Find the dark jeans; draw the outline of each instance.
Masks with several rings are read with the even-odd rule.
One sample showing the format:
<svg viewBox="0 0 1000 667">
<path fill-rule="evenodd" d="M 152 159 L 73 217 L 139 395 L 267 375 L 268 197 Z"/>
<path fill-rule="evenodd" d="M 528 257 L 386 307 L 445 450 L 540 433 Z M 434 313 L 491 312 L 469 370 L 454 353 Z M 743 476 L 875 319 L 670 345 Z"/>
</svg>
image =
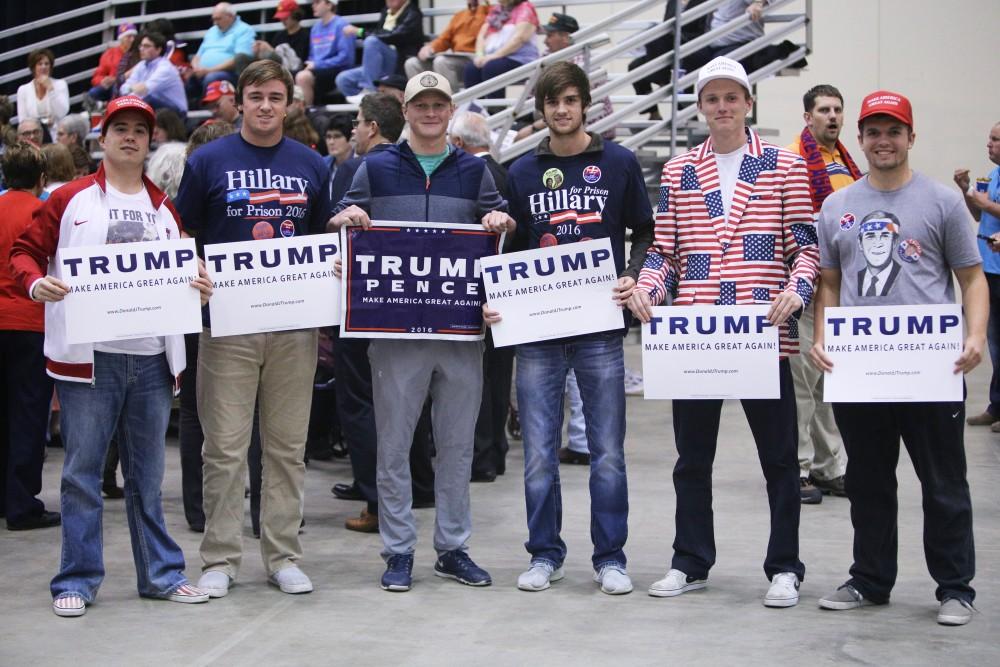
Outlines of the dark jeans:
<svg viewBox="0 0 1000 667">
<path fill-rule="evenodd" d="M 988 344 L 993 369 L 991 381 L 989 387 L 989 405 L 987 409 L 995 419 L 1000 419 L 1000 274 L 985 273 L 988 284 L 990 304 L 990 311 L 987 334 Z"/>
<path fill-rule="evenodd" d="M 43 353 L 44 333 L 23 331 L 0 331 L 0 515 L 5 515 L 10 523 L 24 522 L 40 515 L 46 508 L 37 497 L 42 488 L 42 474 L 49 406 L 51 400 L 53 382 L 45 372 L 45 359 Z"/>
<path fill-rule="evenodd" d="M 483 360 L 484 374 L 482 400 L 476 426 L 472 468 L 473 474 L 505 474 L 505 458 L 509 447 L 506 435 L 505 426 L 510 398 L 510 393 L 515 350 L 513 346 L 498 349 L 493 347 L 491 338 L 488 333 L 489 341 Z"/>
<path fill-rule="evenodd" d="M 464 82 L 465 88 L 469 88 L 499 75 L 520 67 L 523 63 L 518 62 L 510 58 L 504 57 L 486 63 L 482 68 L 478 68 L 470 61 L 466 66 L 464 74 Z M 487 95 L 480 96 L 486 98 L 504 98 L 505 89 L 500 89 Z"/>
<path fill-rule="evenodd" d="M 376 469 L 377 437 L 373 402 L 371 370 L 368 354 L 369 339 L 339 337 L 339 326 L 333 329 L 334 339 L 334 362 L 336 405 L 341 431 L 349 453 L 355 485 L 367 503 L 369 513 L 378 512 L 378 497 L 376 485 Z M 424 408 L 416 428 L 410 458 L 413 497 L 416 502 L 434 500 L 433 442 L 431 430 L 429 402 Z"/>
<path fill-rule="evenodd" d="M 797 453 L 798 441 L 794 387 L 788 360 L 784 359 L 779 363 L 780 383 L 780 399 L 745 399 L 741 402 L 754 438 L 765 479 L 770 510 L 770 537 L 763 568 L 767 577 L 783 572 L 794 572 L 802 581 L 806 569 L 799 559 L 798 529 L 801 505 Z M 674 400 L 673 405 L 673 422 L 678 458 L 674 468 L 673 479 L 677 499 L 675 520 L 676 528 L 672 566 L 695 578 L 706 578 L 716 558 L 712 503 L 712 468 L 715 457 L 722 400 Z"/>
<path fill-rule="evenodd" d="M 906 447 L 922 489 L 924 553 L 929 572 L 938 585 L 936 599 L 957 598 L 971 602 L 976 595 L 970 584 L 975 572 L 975 557 L 970 493 L 966 477 L 967 468 L 964 445 L 964 402 L 936 403 L 839 403 L 832 406 L 847 452 L 846 491 L 851 504 L 851 517 L 855 532 L 850 584 L 874 603 L 887 602 L 897 575 L 897 469 L 900 437 Z"/>
</svg>

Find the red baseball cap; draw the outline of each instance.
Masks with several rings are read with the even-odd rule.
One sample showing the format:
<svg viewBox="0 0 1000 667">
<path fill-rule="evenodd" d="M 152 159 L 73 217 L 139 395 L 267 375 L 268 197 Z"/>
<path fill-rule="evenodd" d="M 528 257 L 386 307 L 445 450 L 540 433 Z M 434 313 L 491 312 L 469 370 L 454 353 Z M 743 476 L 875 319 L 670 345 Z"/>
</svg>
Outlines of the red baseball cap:
<svg viewBox="0 0 1000 667">
<path fill-rule="evenodd" d="M 105 135 L 110 123 L 114 116 L 124 111 L 133 110 L 139 112 L 143 117 L 147 125 L 151 136 L 156 120 L 155 113 L 153 109 L 149 104 L 139 97 L 134 95 L 126 95 L 112 100 L 108 105 L 102 121 L 101 130 L 101 136 Z"/>
<path fill-rule="evenodd" d="M 276 11 L 273 18 L 277 20 L 282 20 L 290 16 L 292 12 L 299 8 L 297 0 L 280 0 Z"/>
<path fill-rule="evenodd" d="M 206 89 L 205 96 L 201 99 L 202 104 L 208 104 L 216 101 L 225 95 L 235 95 L 236 91 L 232 84 L 226 80 L 221 80 L 210 83 Z"/>
<path fill-rule="evenodd" d="M 912 129 L 913 123 L 912 108 L 910 102 L 905 96 L 885 90 L 878 90 L 865 97 L 861 105 L 861 109 L 858 119 L 859 128 L 864 119 L 873 115 L 882 114 L 888 115 L 906 124 Z"/>
</svg>

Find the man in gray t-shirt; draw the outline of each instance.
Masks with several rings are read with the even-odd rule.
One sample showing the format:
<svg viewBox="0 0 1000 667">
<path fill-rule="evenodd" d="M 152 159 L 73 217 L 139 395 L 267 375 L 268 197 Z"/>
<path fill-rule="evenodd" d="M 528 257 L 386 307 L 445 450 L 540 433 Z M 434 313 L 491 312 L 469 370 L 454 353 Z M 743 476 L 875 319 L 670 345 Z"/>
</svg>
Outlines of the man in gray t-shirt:
<svg viewBox="0 0 1000 667">
<path fill-rule="evenodd" d="M 893 190 L 880 190 L 871 183 L 872 175 L 830 195 L 821 210 L 816 224 L 820 240 L 821 269 L 842 270 L 839 306 L 864 306 L 954 303 L 955 299 L 951 270 L 979 266 L 981 262 L 973 232 L 973 223 L 959 193 L 919 173 L 913 173 L 908 182 Z"/>
<path fill-rule="evenodd" d="M 955 362 L 955 373 L 971 371 L 982 358 L 988 312 L 987 287 L 967 210 L 959 194 L 911 170 L 907 158 L 915 138 L 910 103 L 904 96 L 879 90 L 863 100 L 859 121 L 859 141 L 871 168 L 868 176 L 830 195 L 823 204 L 817 224 L 820 246 L 821 281 L 816 306 L 812 360 L 823 372 L 835 371 L 824 349 L 824 308 L 835 306 L 879 306 L 955 303 L 952 271 L 961 285 L 967 332 L 962 354 Z M 963 402 L 926 403 L 838 403 L 832 408 L 848 454 L 846 485 L 854 531 L 854 560 L 847 583 L 818 601 L 821 608 L 840 610 L 887 603 L 897 575 L 897 522 L 896 469 L 901 437 L 920 479 L 923 495 L 925 553 L 929 572 L 937 583 L 936 597 L 941 604 L 937 620 L 942 625 L 963 625 L 972 618 L 974 555 L 970 494 L 966 478 Z"/>
</svg>

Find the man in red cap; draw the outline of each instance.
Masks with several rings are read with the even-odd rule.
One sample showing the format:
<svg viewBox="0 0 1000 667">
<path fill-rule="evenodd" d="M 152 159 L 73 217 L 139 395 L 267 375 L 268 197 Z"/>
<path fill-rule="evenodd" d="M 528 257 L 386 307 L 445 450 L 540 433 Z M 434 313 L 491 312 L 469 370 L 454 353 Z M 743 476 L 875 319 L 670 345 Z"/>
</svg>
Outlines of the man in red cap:
<svg viewBox="0 0 1000 667">
<path fill-rule="evenodd" d="M 212 112 L 213 118 L 230 123 L 239 130 L 242 124 L 242 119 L 235 100 L 235 87 L 229 81 L 222 80 L 213 82 L 207 86 L 205 95 L 202 99 L 202 105 Z"/>
<path fill-rule="evenodd" d="M 110 101 L 102 124 L 100 144 L 105 156 L 97 172 L 60 187 L 34 215 L 32 223 L 12 245 L 10 260 L 14 276 L 33 300 L 45 302 L 45 351 L 48 374 L 55 379 L 61 407 L 61 425 L 65 456 L 61 485 L 62 551 L 60 570 L 51 583 L 54 613 L 59 616 L 81 616 L 94 601 L 103 578 L 101 479 L 108 443 L 116 432 L 125 478 L 125 500 L 140 596 L 187 603 L 208 601 L 208 595 L 187 583 L 183 552 L 166 531 L 160 492 L 164 471 L 165 435 L 177 380 L 186 363 L 182 335 L 159 336 L 73 345 L 66 340 L 67 322 L 63 298 L 70 292 L 55 257 L 59 248 L 180 238 L 180 219 L 167 196 L 142 174 L 155 120 L 153 109 L 139 97 L 127 96 Z M 203 267 L 191 286 L 199 290 L 204 305 L 213 287 Z"/>
<path fill-rule="evenodd" d="M 822 206 L 817 223 L 821 249 L 821 278 L 816 307 L 812 360 L 823 372 L 837 372 L 824 349 L 824 313 L 826 307 L 955 304 L 953 271 L 961 287 L 967 332 L 962 352 L 955 361 L 954 373 L 970 372 L 982 359 L 988 313 L 988 289 L 972 229 L 972 219 L 959 193 L 911 169 L 907 158 L 915 140 L 911 104 L 903 95 L 878 90 L 864 99 L 858 121 L 860 146 L 869 163 L 869 175 L 827 197 Z M 964 401 L 955 402 L 837 403 L 832 408 L 848 454 L 846 486 L 854 529 L 854 560 L 848 581 L 818 602 L 823 609 L 843 610 L 888 603 L 897 573 L 897 468 L 901 437 L 921 482 L 924 517 L 924 549 L 928 568 L 937 585 L 936 596 L 941 603 L 937 621 L 943 625 L 963 625 L 971 620 L 975 592 L 971 586 L 975 565 L 971 507 L 964 446 Z"/>
</svg>

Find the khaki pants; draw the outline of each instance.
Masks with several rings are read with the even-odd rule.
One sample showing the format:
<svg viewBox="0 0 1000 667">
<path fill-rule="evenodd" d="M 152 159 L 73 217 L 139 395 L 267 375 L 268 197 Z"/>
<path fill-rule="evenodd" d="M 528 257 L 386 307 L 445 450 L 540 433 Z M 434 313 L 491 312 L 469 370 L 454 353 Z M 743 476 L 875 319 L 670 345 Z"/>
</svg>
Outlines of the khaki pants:
<svg viewBox="0 0 1000 667">
<path fill-rule="evenodd" d="M 835 423 L 831 404 L 823 402 L 823 373 L 816 369 L 806 357 L 813 344 L 814 307 L 810 305 L 803 313 L 798 322 L 800 354 L 789 357 L 795 388 L 798 419 L 798 455 L 801 477 L 813 476 L 823 480 L 830 480 L 844 475 L 846 468 L 846 457 L 839 432 Z"/>
<path fill-rule="evenodd" d="M 205 531 L 200 550 L 204 571 L 219 570 L 236 579 L 242 556 L 242 531 L 244 520 L 244 487 L 255 400 L 259 400 L 263 466 L 260 551 L 269 574 L 295 564 L 302 556 L 298 533 L 301 522 L 305 467 L 303 459 L 310 412 L 313 381 L 317 359 L 317 329 L 212 338 L 207 328 L 200 337 L 197 389 L 198 411 L 205 437 L 203 451 Z"/>
<path fill-rule="evenodd" d="M 436 55 L 432 60 L 421 60 L 414 56 L 407 59 L 403 65 L 408 79 L 424 71 L 433 70 L 447 79 L 452 86 L 452 90 L 456 91 L 464 87 L 464 73 L 466 65 L 473 60 L 469 57 L 452 55 L 445 53 Z"/>
</svg>

